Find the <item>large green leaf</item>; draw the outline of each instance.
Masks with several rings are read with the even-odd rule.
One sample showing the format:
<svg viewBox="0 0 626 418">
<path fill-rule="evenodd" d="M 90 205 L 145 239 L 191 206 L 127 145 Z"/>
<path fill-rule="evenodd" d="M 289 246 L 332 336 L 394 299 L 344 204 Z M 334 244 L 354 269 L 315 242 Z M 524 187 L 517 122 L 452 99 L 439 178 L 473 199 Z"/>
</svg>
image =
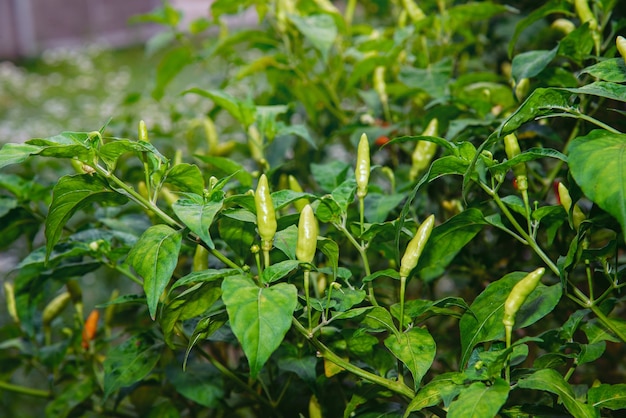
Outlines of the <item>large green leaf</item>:
<svg viewBox="0 0 626 418">
<path fill-rule="evenodd" d="M 462 359 L 460 364 L 465 365 L 473 348 L 481 342 L 503 339 L 504 335 L 504 327 L 502 323 L 505 301 L 514 285 L 528 274 L 524 272 L 513 272 L 492 283 L 474 300 L 469 310 L 465 312 L 460 321 Z M 528 297 L 518 312 L 516 319 L 515 328 L 521 328 L 531 325 L 551 312 L 559 301 L 562 294 L 561 285 L 545 286 L 540 284 Z"/>
<path fill-rule="evenodd" d="M 141 380 L 150 373 L 160 358 L 160 352 L 162 345 L 157 343 L 149 334 L 145 334 L 135 335 L 121 344 L 112 347 L 107 354 L 104 364 L 104 397 L 106 398 L 120 388 L 129 386 Z"/>
<path fill-rule="evenodd" d="M 518 82 L 525 78 L 530 78 L 536 76 L 548 66 L 556 56 L 559 47 L 557 46 L 551 50 L 535 50 L 522 53 L 515 56 L 512 61 L 512 69 L 511 69 L 513 78 Z"/>
<path fill-rule="evenodd" d="M 160 298 L 168 283 L 177 264 L 182 238 L 181 232 L 177 231 L 166 225 L 155 225 L 145 231 L 130 251 L 127 261 L 144 280 L 143 285 L 151 318 L 155 320 L 157 306 Z"/>
<path fill-rule="evenodd" d="M 401 361 L 405 364 L 413 376 L 415 388 L 419 387 L 422 378 L 430 368 L 435 357 L 436 349 L 435 341 L 427 330 L 419 327 L 414 327 L 403 333 L 390 335 L 384 342 L 385 346 Z"/>
<path fill-rule="evenodd" d="M 571 3 L 565 0 L 551 0 L 533 11 L 516 25 L 514 34 L 509 43 L 508 48 L 508 53 L 509 57 L 513 57 L 513 52 L 517 41 L 522 32 L 536 22 L 551 14 L 559 13 L 566 14 L 566 15 L 571 13 Z"/>
<path fill-rule="evenodd" d="M 224 396 L 224 385 L 221 376 L 217 370 L 205 364 L 195 364 L 187 370 L 182 370 L 177 364 L 173 364 L 166 369 L 166 376 L 178 393 L 182 395 L 186 398 L 200 405 L 210 408 L 218 407 Z"/>
<path fill-rule="evenodd" d="M 129 152 L 140 153 L 146 153 L 151 154 L 159 161 L 165 162 L 167 160 L 151 143 L 143 141 L 133 141 L 126 139 L 119 139 L 115 138 L 115 139 L 102 145 L 98 151 L 98 155 L 105 163 L 110 170 L 114 169 L 117 163 L 119 157 Z"/>
<path fill-rule="evenodd" d="M 179 188 L 181 191 L 194 193 L 198 195 L 202 195 L 205 187 L 203 176 L 198 166 L 186 163 L 180 163 L 172 167 L 168 172 L 166 176 L 165 182 L 172 184 Z"/>
<path fill-rule="evenodd" d="M 572 93 L 593 95 L 606 98 L 617 101 L 626 102 L 626 85 L 619 84 L 605 81 L 597 81 L 578 88 L 570 88 L 562 89 Z"/>
<path fill-rule="evenodd" d="M 464 246 L 476 236 L 486 223 L 482 214 L 478 209 L 470 208 L 449 219 L 444 223 L 434 228 L 421 256 L 418 262 L 416 269 L 422 279 L 428 281 L 433 279 L 442 274 L 447 266 Z"/>
<path fill-rule="evenodd" d="M 447 416 L 449 418 L 472 418 L 495 417 L 502 406 L 506 402 L 510 388 L 508 383 L 503 379 L 497 378 L 492 385 L 488 386 L 481 382 L 475 382 L 461 391 L 458 398 L 450 404 Z"/>
<path fill-rule="evenodd" d="M 59 240 L 65 225 L 75 212 L 89 205 L 96 203 L 103 205 L 111 205 L 122 204 L 128 201 L 126 197 L 114 191 L 99 177 L 84 174 L 82 175 L 63 176 L 54 187 L 53 192 L 53 196 L 48 215 L 45 222 L 45 229 L 47 256 L 49 256 L 52 249 Z"/>
<path fill-rule="evenodd" d="M 329 14 L 316 14 L 305 16 L 289 15 L 290 20 L 311 44 L 321 53 L 326 61 L 328 54 L 338 34 L 338 30 L 334 20 Z"/>
<path fill-rule="evenodd" d="M 46 405 L 45 412 L 47 418 L 64 418 L 70 415 L 73 409 L 80 404 L 90 396 L 91 396 L 94 390 L 94 385 L 92 379 L 81 379 L 75 381 L 60 391 L 51 402 Z"/>
<path fill-rule="evenodd" d="M 253 177 L 244 167 L 230 158 L 211 156 L 196 155 L 196 157 L 210 165 L 213 170 L 212 171 L 218 178 L 220 174 L 226 176 L 232 176 L 241 183 L 242 186 L 249 187 L 252 185 Z"/>
<path fill-rule="evenodd" d="M 447 86 L 450 81 L 452 74 L 452 62 L 446 59 L 432 65 L 427 68 L 402 67 L 399 76 L 400 81 L 410 88 L 416 88 L 424 91 L 434 98 L 442 98 L 446 95 Z"/>
<path fill-rule="evenodd" d="M 577 418 L 593 418 L 600 417 L 599 410 L 590 405 L 585 404 L 577 400 L 574 392 L 572 388 L 556 370 L 552 369 L 543 369 L 535 372 L 529 376 L 523 378 L 518 381 L 518 387 L 526 389 L 531 389 L 549 392 L 558 395 L 561 401 L 571 415 Z"/>
<path fill-rule="evenodd" d="M 452 399 L 456 397 L 463 387 L 458 383 L 460 379 L 459 373 L 453 372 L 441 374 L 437 376 L 417 392 L 416 396 L 412 399 L 405 412 L 404 418 L 408 418 L 410 413 L 414 411 L 418 411 L 424 408 L 437 405 L 443 401 L 445 406 L 448 406 Z"/>
<path fill-rule="evenodd" d="M 561 112 L 565 109 L 574 109 L 569 100 L 572 94 L 564 89 L 544 88 L 537 88 L 531 94 L 517 110 L 503 122 L 498 131 L 497 135 L 500 136 L 510 133 L 516 130 L 525 123 L 535 119 L 537 117 L 546 115 L 557 112 Z"/>
<path fill-rule="evenodd" d="M 219 193 L 213 193 L 210 201 L 204 202 L 202 197 L 197 195 L 190 195 L 190 199 L 180 199 L 173 204 L 172 208 L 177 217 L 195 234 L 203 240 L 213 250 L 215 246 L 210 235 L 209 230 L 217 213 L 222 209 L 223 203 L 223 193 Z"/>
<path fill-rule="evenodd" d="M 588 74 L 600 80 L 618 83 L 626 82 L 626 64 L 622 58 L 610 58 L 612 59 L 607 59 L 585 68 L 581 70 L 581 74 Z"/>
<path fill-rule="evenodd" d="M 206 90 L 198 88 L 192 88 L 184 92 L 187 93 L 194 93 L 210 99 L 217 105 L 221 107 L 232 115 L 239 122 L 246 127 L 251 125 L 255 120 L 256 109 L 254 104 L 248 100 L 244 101 L 236 98 L 222 90 Z"/>
<path fill-rule="evenodd" d="M 171 348 L 175 348 L 173 342 L 173 333 L 175 326 L 178 322 L 193 318 L 202 314 L 206 311 L 218 300 L 221 295 L 221 289 L 218 283 L 198 283 L 183 292 L 167 302 L 162 311 L 160 318 L 161 326 L 165 337 L 165 341 Z"/>
<path fill-rule="evenodd" d="M 626 135 L 613 133 L 603 130 L 594 130 L 585 136 L 576 138 L 569 144 L 569 163 L 571 174 L 586 196 L 600 207 L 615 217 L 622 227 L 623 234 L 626 238 Z"/>
<path fill-rule="evenodd" d="M 626 409 L 626 385 L 625 383 L 611 385 L 607 384 L 602 384 L 596 387 L 590 388 L 587 394 L 587 400 L 589 404 L 596 408 L 605 408 L 613 410 Z"/>
<path fill-rule="evenodd" d="M 233 332 L 241 344 L 249 363 L 251 376 L 255 378 L 271 355 L 278 347 L 291 326 L 292 316 L 297 304 L 297 288 L 291 284 L 281 283 L 268 287 L 259 287 L 248 277 L 241 275 L 225 278 L 222 284 L 223 300 L 226 306 Z"/>
<path fill-rule="evenodd" d="M 186 66 L 192 62 L 193 58 L 191 49 L 187 46 L 179 46 L 179 47 L 172 49 L 165 54 L 157 66 L 156 79 L 156 84 L 152 92 L 152 96 L 157 100 L 159 100 L 164 96 L 167 85 L 173 80 L 175 76 L 183 70 Z"/>
<path fill-rule="evenodd" d="M 9 165 L 22 163 L 32 155 L 38 154 L 41 151 L 42 147 L 28 144 L 24 144 L 6 143 L 0 150 L 0 169 L 4 167 Z"/>
</svg>

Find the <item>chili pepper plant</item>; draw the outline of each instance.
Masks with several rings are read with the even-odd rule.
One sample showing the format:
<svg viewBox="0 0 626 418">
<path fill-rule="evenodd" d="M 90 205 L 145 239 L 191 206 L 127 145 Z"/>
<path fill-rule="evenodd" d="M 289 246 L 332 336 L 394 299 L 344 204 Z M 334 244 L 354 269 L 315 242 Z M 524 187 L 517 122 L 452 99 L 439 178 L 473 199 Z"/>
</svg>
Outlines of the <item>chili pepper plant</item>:
<svg viewBox="0 0 626 418">
<path fill-rule="evenodd" d="M 212 17 L 181 28 L 181 14 L 168 4 L 134 21 L 158 23 L 166 28 L 149 46 L 164 53 L 155 75 L 154 99 L 168 95 L 185 72 L 210 71 L 214 59 L 229 62 L 213 85 L 197 85 L 179 93 L 211 102 L 211 111 L 196 115 L 186 129 L 169 136 L 129 114 L 134 126 L 122 137 L 112 135 L 106 124 L 89 132 L 66 131 L 0 148 L 0 245 L 18 252 L 23 258 L 4 279 L 7 318 L 0 329 L 0 402 L 9 415 L 156 417 L 293 416 L 324 417 L 421 417 L 620 416 L 626 406 L 624 274 L 626 223 L 626 112 L 625 15 L 614 0 L 551 1 L 536 7 L 527 1 L 519 10 L 501 2 L 413 1 L 346 1 L 341 8 L 331 1 L 218 0 L 211 4 Z M 258 15 L 258 26 L 240 29 L 229 27 L 225 17 L 252 10 Z M 38 170 L 53 160 L 61 162 L 56 179 L 37 177 Z M 187 117 L 172 110 L 172 120 Z"/>
</svg>

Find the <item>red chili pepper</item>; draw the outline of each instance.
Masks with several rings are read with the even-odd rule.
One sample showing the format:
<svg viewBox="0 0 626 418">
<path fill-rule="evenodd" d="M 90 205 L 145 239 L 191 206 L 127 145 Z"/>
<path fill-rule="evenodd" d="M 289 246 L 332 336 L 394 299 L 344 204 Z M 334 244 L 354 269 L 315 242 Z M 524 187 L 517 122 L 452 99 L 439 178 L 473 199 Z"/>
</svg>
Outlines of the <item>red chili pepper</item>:
<svg viewBox="0 0 626 418">
<path fill-rule="evenodd" d="M 89 348 L 89 344 L 95 337 L 97 332 L 97 328 L 99 317 L 99 311 L 94 309 L 91 312 L 85 322 L 82 334 L 82 341 L 81 345 L 85 350 Z"/>
<path fill-rule="evenodd" d="M 384 136 L 380 136 L 375 140 L 375 144 L 380 147 L 381 147 L 386 144 L 390 141 L 390 138 L 386 136 L 382 135 Z"/>
</svg>

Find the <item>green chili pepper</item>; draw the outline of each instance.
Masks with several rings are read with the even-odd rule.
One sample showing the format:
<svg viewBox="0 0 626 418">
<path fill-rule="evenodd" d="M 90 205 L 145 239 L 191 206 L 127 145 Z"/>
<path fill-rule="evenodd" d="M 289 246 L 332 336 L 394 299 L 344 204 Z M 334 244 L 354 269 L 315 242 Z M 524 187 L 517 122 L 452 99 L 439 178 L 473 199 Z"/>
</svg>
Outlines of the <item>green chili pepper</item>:
<svg viewBox="0 0 626 418">
<path fill-rule="evenodd" d="M 434 215 L 431 215 L 425 219 L 418 229 L 415 235 L 408 244 L 401 260 L 400 269 L 399 268 L 400 277 L 408 277 L 411 272 L 416 266 L 427 241 L 429 238 L 434 226 L 435 219 Z"/>
<path fill-rule="evenodd" d="M 517 138 L 514 133 L 504 136 L 505 151 L 508 159 L 510 160 L 522 153 L 521 152 Z M 513 168 L 513 171 L 516 177 L 517 187 L 520 192 L 524 192 L 528 190 L 528 183 L 526 167 L 525 163 L 516 164 Z"/>
<path fill-rule="evenodd" d="M 138 127 L 138 137 L 139 141 L 149 142 L 149 140 L 147 128 L 145 123 L 144 120 L 140 120 Z"/>
<path fill-rule="evenodd" d="M 542 276 L 545 272 L 545 268 L 541 267 L 528 274 L 514 286 L 506 300 L 504 306 L 503 324 L 507 333 L 507 346 L 510 345 L 510 333 L 515 322 L 515 318 L 519 310 L 528 297 L 538 285 Z"/>
<path fill-rule="evenodd" d="M 296 257 L 299 261 L 311 264 L 314 258 L 317 246 L 317 239 L 319 228 L 313 210 L 308 203 L 301 212 L 298 227 L 298 234 L 296 252 Z"/>
<path fill-rule="evenodd" d="M 361 199 L 367 195 L 370 170 L 370 151 L 369 142 L 366 134 L 363 133 L 358 144 L 356 171 L 355 173 L 357 186 L 357 196 Z"/>
<path fill-rule="evenodd" d="M 565 210 L 569 217 L 570 208 L 572 211 L 572 223 L 575 229 L 578 230 L 580 225 L 586 218 L 586 217 L 578 205 L 574 204 L 573 209 L 572 208 L 572 200 L 568 190 L 565 185 L 559 182 L 558 187 L 558 194 L 560 203 Z"/>
<path fill-rule="evenodd" d="M 293 175 L 288 175 L 288 183 L 290 190 L 301 193 L 304 191 L 301 186 L 297 180 Z M 293 202 L 294 206 L 300 213 L 308 203 L 308 199 L 302 198 Z"/>
<path fill-rule="evenodd" d="M 414 0 L 402 0 L 402 4 L 407 13 L 411 19 L 414 23 L 422 20 L 426 17 L 424 13 L 421 9 L 415 2 Z"/>
<path fill-rule="evenodd" d="M 256 191 L 255 190 L 254 196 L 256 211 L 258 232 L 261 238 L 261 246 L 264 251 L 269 251 L 272 247 L 273 240 L 277 227 L 276 217 L 272 199 L 270 193 L 268 182 L 266 175 L 262 174 L 259 179 Z"/>
<path fill-rule="evenodd" d="M 43 311 L 42 316 L 42 322 L 45 327 L 49 327 L 50 323 L 62 312 L 71 300 L 71 294 L 67 291 L 60 294 L 50 301 L 46 306 Z"/>
<path fill-rule="evenodd" d="M 410 172 L 410 179 L 415 180 L 420 173 L 428 167 L 437 150 L 437 144 L 429 141 L 424 141 L 422 140 L 417 142 L 412 155 L 412 164 Z M 422 134 L 424 136 L 438 136 L 438 120 L 434 117 L 429 123 Z"/>
<path fill-rule="evenodd" d="M 625 64 L 626 62 L 626 39 L 622 36 L 617 36 L 616 41 L 616 46 L 618 51 L 624 60 Z"/>
<path fill-rule="evenodd" d="M 576 12 L 582 24 L 588 23 L 595 46 L 596 53 L 599 54 L 601 43 L 599 28 L 598 23 L 593 13 L 590 8 L 587 0 L 574 0 L 574 4 Z"/>
<path fill-rule="evenodd" d="M 4 288 L 6 301 L 7 311 L 15 323 L 20 323 L 19 317 L 17 311 L 15 296 L 13 283 L 6 281 L 4 283 Z"/>
<path fill-rule="evenodd" d="M 192 272 L 200 271 L 208 269 L 208 256 L 209 252 L 203 245 L 197 244 L 194 255 L 193 260 Z"/>
</svg>

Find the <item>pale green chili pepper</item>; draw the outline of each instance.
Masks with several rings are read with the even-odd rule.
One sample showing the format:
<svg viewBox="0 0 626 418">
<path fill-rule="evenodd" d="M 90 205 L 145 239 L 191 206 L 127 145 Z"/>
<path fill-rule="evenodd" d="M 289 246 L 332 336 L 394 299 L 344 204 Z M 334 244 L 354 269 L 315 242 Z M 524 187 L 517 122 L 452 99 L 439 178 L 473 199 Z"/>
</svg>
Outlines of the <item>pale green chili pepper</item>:
<svg viewBox="0 0 626 418">
<path fill-rule="evenodd" d="M 298 226 L 298 233 L 296 251 L 296 257 L 299 261 L 311 264 L 314 258 L 317 246 L 317 239 L 319 228 L 313 210 L 309 204 L 306 204 L 301 213 Z"/>
<path fill-rule="evenodd" d="M 545 268 L 540 267 L 527 275 L 513 287 L 506 300 L 504 306 L 504 310 L 503 323 L 505 327 L 507 342 L 507 347 L 510 346 L 511 334 L 517 313 L 530 294 L 535 290 L 545 272 Z"/>
<path fill-rule="evenodd" d="M 416 143 L 416 145 L 412 155 L 412 164 L 409 176 L 411 180 L 415 180 L 419 174 L 427 168 L 434 157 L 437 150 L 437 143 L 421 140 Z M 438 120 L 433 117 L 422 134 L 424 136 L 438 136 Z"/>
<path fill-rule="evenodd" d="M 513 171 L 516 177 L 517 188 L 520 192 L 524 192 L 528 189 L 528 185 L 527 172 L 525 163 L 516 164 L 513 168 Z M 505 151 L 508 159 L 510 160 L 522 153 L 516 136 L 512 133 L 504 137 Z"/>
<path fill-rule="evenodd" d="M 363 133 L 358 144 L 357 155 L 357 160 L 355 173 L 357 186 L 357 196 L 361 199 L 367 195 L 370 170 L 370 151 L 369 142 L 366 134 Z"/>
<path fill-rule="evenodd" d="M 408 277 L 413 269 L 417 266 L 417 264 L 431 233 L 434 226 L 435 219 L 434 215 L 429 215 L 422 223 L 413 237 L 408 244 L 401 260 L 399 272 L 401 277 Z"/>
<path fill-rule="evenodd" d="M 624 60 L 625 64 L 626 62 L 626 39 L 622 36 L 617 36 L 616 41 L 616 46 L 618 51 Z"/>
<path fill-rule="evenodd" d="M 266 175 L 262 174 L 259 179 L 256 191 L 255 190 L 254 196 L 256 211 L 258 232 L 261 238 L 261 246 L 264 251 L 269 251 L 272 247 L 274 237 L 277 227 L 276 217 L 272 199 L 270 193 L 268 182 Z"/>
<path fill-rule="evenodd" d="M 580 225 L 586 218 L 586 217 L 578 205 L 574 204 L 573 210 L 572 207 L 572 200 L 568 190 L 565 185 L 559 182 L 558 186 L 558 190 L 559 200 L 562 206 L 569 215 L 570 209 L 572 209 L 572 223 L 575 229 L 578 230 Z"/>
</svg>

